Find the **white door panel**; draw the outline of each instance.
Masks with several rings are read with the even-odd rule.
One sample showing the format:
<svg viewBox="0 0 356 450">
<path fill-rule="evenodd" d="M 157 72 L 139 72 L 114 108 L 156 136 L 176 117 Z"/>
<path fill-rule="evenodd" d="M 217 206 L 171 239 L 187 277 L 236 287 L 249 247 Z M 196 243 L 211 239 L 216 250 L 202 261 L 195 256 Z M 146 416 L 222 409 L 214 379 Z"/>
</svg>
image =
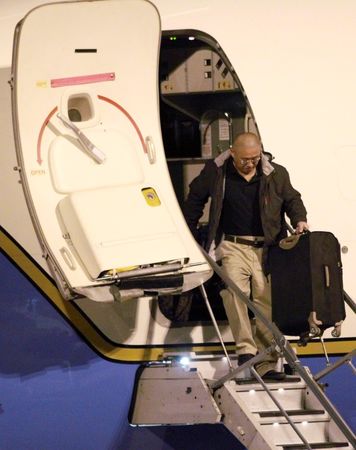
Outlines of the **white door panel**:
<svg viewBox="0 0 356 450">
<path fill-rule="evenodd" d="M 208 268 L 185 224 L 174 194 L 166 164 L 160 131 L 157 70 L 160 36 L 160 20 L 158 12 L 152 4 L 143 0 L 73 2 L 45 5 L 30 12 L 17 28 L 14 64 L 14 104 L 16 112 L 16 130 L 17 146 L 24 186 L 34 221 L 46 252 L 70 288 L 74 289 L 114 281 L 120 271 L 180 261 L 183 271 L 197 271 L 197 285 L 201 278 L 201 272 L 208 272 Z"/>
</svg>

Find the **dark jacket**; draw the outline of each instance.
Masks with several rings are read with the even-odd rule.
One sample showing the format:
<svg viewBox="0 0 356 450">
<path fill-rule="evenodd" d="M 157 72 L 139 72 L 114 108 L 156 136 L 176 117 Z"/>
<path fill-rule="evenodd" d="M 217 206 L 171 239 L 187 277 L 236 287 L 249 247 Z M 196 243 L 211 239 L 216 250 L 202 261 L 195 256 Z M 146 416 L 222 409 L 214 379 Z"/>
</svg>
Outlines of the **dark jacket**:
<svg viewBox="0 0 356 450">
<path fill-rule="evenodd" d="M 262 170 L 259 197 L 261 218 L 265 241 L 265 248 L 274 244 L 287 235 L 287 231 L 284 216 L 285 212 L 290 219 L 294 228 L 299 221 L 306 221 L 306 211 L 299 192 L 292 187 L 287 170 L 282 166 L 271 162 L 265 153 L 259 163 Z M 225 178 L 227 162 L 230 156 L 230 150 L 227 150 L 216 158 L 208 161 L 201 172 L 191 183 L 188 197 L 183 208 L 183 212 L 188 225 L 196 239 L 198 235 L 197 229 L 199 220 L 202 216 L 205 204 L 211 198 L 207 239 L 204 246 L 208 252 L 212 253 L 219 244 L 222 238 L 222 233 L 220 220 L 222 210 L 225 186 Z"/>
</svg>

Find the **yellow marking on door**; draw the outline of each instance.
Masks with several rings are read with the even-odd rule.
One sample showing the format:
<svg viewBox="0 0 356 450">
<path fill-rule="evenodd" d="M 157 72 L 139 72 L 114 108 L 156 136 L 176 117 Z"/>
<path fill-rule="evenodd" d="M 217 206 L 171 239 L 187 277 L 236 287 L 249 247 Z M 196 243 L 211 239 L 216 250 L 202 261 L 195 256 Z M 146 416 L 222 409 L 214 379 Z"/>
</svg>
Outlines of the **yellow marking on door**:
<svg viewBox="0 0 356 450">
<path fill-rule="evenodd" d="M 43 88 L 47 88 L 48 86 L 48 82 L 45 80 L 38 80 L 36 83 L 36 87 Z"/>
<path fill-rule="evenodd" d="M 153 188 L 146 188 L 142 189 L 142 192 L 148 205 L 153 207 L 160 206 L 161 204 L 160 200 L 156 192 Z"/>
</svg>

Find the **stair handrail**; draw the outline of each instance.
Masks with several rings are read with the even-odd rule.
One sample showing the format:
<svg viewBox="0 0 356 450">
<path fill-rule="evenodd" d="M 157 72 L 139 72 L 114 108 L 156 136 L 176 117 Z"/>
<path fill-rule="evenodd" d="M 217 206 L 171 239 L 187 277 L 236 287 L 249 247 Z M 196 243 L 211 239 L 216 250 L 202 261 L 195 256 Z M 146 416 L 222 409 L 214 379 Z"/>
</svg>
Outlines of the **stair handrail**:
<svg viewBox="0 0 356 450">
<path fill-rule="evenodd" d="M 343 290 L 343 294 L 344 302 L 349 305 L 349 306 L 355 314 L 356 312 L 356 304 L 355 302 L 349 295 L 345 290 Z"/>
<path fill-rule="evenodd" d="M 356 355 L 356 348 L 352 350 L 352 351 L 340 358 L 333 364 L 327 367 L 316 374 L 313 377 L 315 381 L 319 381 L 319 380 L 333 371 L 345 363 L 348 362 L 352 361 L 352 357 Z"/>
<path fill-rule="evenodd" d="M 208 263 L 217 275 L 223 280 L 227 287 L 233 291 L 237 296 L 255 315 L 272 333 L 276 348 L 276 350 L 283 354 L 285 359 L 292 369 L 297 372 L 327 412 L 336 425 L 352 446 L 356 447 L 356 436 L 345 421 L 322 391 L 317 383 L 309 374 L 302 365 L 300 361 L 297 357 L 291 345 L 278 328 L 275 323 L 271 321 L 262 313 L 258 310 L 250 299 L 209 255 L 201 246 L 201 249 Z M 251 366 L 255 363 L 254 358 L 246 363 L 246 367 Z M 226 378 L 229 379 L 233 378 L 231 371 Z M 216 383 L 219 383 L 219 379 Z"/>
</svg>

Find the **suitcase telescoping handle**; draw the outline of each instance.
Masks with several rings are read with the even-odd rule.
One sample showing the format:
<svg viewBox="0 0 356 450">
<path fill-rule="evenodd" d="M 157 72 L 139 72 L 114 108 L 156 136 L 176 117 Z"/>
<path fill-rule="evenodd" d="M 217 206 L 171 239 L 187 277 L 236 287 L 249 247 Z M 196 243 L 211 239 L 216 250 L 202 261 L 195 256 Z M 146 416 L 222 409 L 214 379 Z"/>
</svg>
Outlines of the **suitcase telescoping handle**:
<svg viewBox="0 0 356 450">
<path fill-rule="evenodd" d="M 330 286 L 330 275 L 329 266 L 325 265 L 324 266 L 325 280 L 325 284 L 328 289 Z"/>
</svg>

